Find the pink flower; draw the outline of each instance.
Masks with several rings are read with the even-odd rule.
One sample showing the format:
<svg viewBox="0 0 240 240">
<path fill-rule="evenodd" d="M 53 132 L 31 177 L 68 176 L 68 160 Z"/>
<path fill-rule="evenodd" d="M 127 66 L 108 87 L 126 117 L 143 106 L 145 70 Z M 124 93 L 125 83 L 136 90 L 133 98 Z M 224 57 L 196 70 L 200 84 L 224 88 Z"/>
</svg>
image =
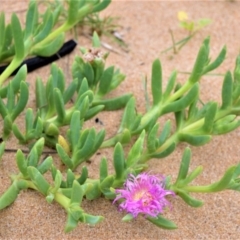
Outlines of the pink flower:
<svg viewBox="0 0 240 240">
<path fill-rule="evenodd" d="M 165 196 L 170 195 L 175 195 L 174 191 L 165 190 L 165 178 L 160 179 L 156 176 L 145 173 L 143 173 L 136 176 L 130 174 L 124 185 L 124 189 L 116 189 L 117 195 L 113 203 L 114 203 L 120 199 L 123 199 L 123 202 L 119 206 L 119 211 L 125 211 L 130 214 L 134 217 L 138 217 L 138 214 L 143 214 L 146 216 L 156 217 L 163 212 L 164 208 L 170 204 L 165 198 Z"/>
</svg>

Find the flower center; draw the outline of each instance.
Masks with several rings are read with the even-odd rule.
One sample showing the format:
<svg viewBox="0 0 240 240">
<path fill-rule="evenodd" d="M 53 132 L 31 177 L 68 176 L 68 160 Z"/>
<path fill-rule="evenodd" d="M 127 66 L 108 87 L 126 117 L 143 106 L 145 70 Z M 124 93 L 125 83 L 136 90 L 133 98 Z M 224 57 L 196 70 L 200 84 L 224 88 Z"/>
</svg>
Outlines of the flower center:
<svg viewBox="0 0 240 240">
<path fill-rule="evenodd" d="M 144 206 L 146 206 L 150 203 L 153 198 L 151 194 L 146 190 L 143 189 L 138 191 L 134 194 L 133 199 L 136 201 L 141 200 Z"/>
</svg>

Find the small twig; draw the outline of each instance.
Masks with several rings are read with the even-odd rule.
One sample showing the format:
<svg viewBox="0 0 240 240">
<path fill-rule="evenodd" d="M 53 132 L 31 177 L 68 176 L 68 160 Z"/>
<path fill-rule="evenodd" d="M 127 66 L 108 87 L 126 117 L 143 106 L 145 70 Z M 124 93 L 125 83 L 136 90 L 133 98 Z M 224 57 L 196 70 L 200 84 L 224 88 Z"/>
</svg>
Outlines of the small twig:
<svg viewBox="0 0 240 240">
<path fill-rule="evenodd" d="M 148 96 L 147 87 L 147 76 L 143 77 L 142 76 L 143 87 L 144 85 L 144 90 L 145 104 L 146 110 L 149 111 L 150 107 L 149 94 Z"/>
<path fill-rule="evenodd" d="M 187 37 L 177 42 L 175 42 L 175 46 L 176 46 L 187 41 L 191 38 L 191 36 L 187 36 Z M 172 46 L 168 48 L 162 51 L 161 50 L 161 54 L 162 54 L 172 49 L 174 47 Z"/>
<path fill-rule="evenodd" d="M 14 153 L 18 151 L 20 149 L 6 149 L 6 147 L 4 151 L 6 152 L 13 153 Z M 43 151 L 42 154 L 57 154 L 57 151 L 53 151 L 49 150 L 50 151 Z M 25 149 L 22 149 L 20 150 L 24 153 L 28 153 L 32 150 Z"/>
<path fill-rule="evenodd" d="M 195 32 L 191 34 L 190 34 L 186 40 L 182 42 L 178 48 L 178 50 L 179 52 L 181 48 L 194 36 L 196 32 Z"/>
<path fill-rule="evenodd" d="M 223 76 L 226 74 L 216 73 L 207 73 L 203 75 L 214 76 Z M 178 73 L 183 74 L 191 75 L 190 74 L 192 73 L 190 72 L 182 71 L 178 71 Z"/>
<path fill-rule="evenodd" d="M 173 50 L 174 54 L 177 54 L 176 43 L 174 37 L 173 32 L 170 28 L 169 30 L 171 37 L 171 38 L 173 45 Z"/>
<path fill-rule="evenodd" d="M 102 41 L 100 41 L 103 48 L 107 49 L 108 50 L 117 54 L 121 54 L 120 55 L 122 54 L 118 51 L 114 49 L 113 48 L 113 47 L 106 43 Z M 82 33 L 84 34 L 82 35 L 89 39 L 93 39 L 92 38 L 90 35 Z"/>
<path fill-rule="evenodd" d="M 205 106 L 205 103 L 199 98 L 198 101 L 203 105 L 201 106 Z"/>
</svg>

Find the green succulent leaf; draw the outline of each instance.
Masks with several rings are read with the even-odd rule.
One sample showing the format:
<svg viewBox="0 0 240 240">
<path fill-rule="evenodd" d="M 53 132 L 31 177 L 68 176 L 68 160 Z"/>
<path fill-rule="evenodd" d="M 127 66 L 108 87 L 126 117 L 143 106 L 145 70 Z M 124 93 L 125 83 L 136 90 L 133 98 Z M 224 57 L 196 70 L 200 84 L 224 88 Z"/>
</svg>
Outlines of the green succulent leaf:
<svg viewBox="0 0 240 240">
<path fill-rule="evenodd" d="M 134 219 L 133 215 L 131 214 L 126 214 L 122 219 L 123 222 L 128 222 Z"/>
<path fill-rule="evenodd" d="M 21 61 L 24 59 L 25 55 L 25 49 L 24 44 L 23 33 L 21 27 L 20 22 L 16 14 L 14 12 L 11 19 L 11 21 L 12 35 L 14 40 L 15 48 L 15 58 Z"/>
<path fill-rule="evenodd" d="M 231 73 L 228 71 L 225 76 L 222 89 L 222 104 L 221 109 L 226 109 L 230 107 L 231 107 L 232 103 L 232 98 L 233 86 Z"/>
<path fill-rule="evenodd" d="M 78 181 L 80 185 L 84 184 L 88 177 L 88 170 L 86 166 L 83 166 L 82 169 L 81 176 L 76 180 Z"/>
<path fill-rule="evenodd" d="M 177 75 L 177 71 L 173 71 L 171 74 L 167 83 L 166 89 L 164 93 L 163 94 L 163 100 L 166 101 L 170 95 L 174 88 L 176 81 Z"/>
<path fill-rule="evenodd" d="M 4 142 L 3 141 L 0 145 L 0 161 L 1 163 L 2 158 L 5 148 L 6 143 Z"/>
<path fill-rule="evenodd" d="M 199 166 L 193 170 L 182 182 L 182 185 L 188 185 L 190 183 L 202 173 L 203 169 L 203 167 L 201 166 Z"/>
<path fill-rule="evenodd" d="M 164 125 L 161 133 L 159 137 L 159 146 L 161 146 L 167 139 L 170 134 L 171 128 L 171 122 L 169 119 Z"/>
<path fill-rule="evenodd" d="M 100 222 L 104 219 L 102 216 L 95 216 L 88 214 L 84 213 L 84 217 L 85 221 L 83 222 L 93 225 L 95 225 Z"/>
<path fill-rule="evenodd" d="M 64 102 L 65 104 L 71 100 L 77 88 L 78 83 L 77 79 L 74 79 L 69 85 L 67 89 L 64 91 L 63 96 Z"/>
<path fill-rule="evenodd" d="M 70 1 L 69 2 L 68 13 L 67 17 L 68 15 L 67 20 L 67 24 L 70 26 L 74 25 L 77 20 L 78 22 L 78 16 L 79 2 L 77 1 L 72 0 Z"/>
<path fill-rule="evenodd" d="M 68 213 L 67 220 L 64 230 L 67 234 L 69 232 L 76 228 L 78 224 L 78 220 L 75 219 L 71 214 L 72 213 Z"/>
<path fill-rule="evenodd" d="M 177 195 L 181 197 L 184 201 L 185 202 L 192 207 L 201 207 L 203 204 L 204 203 L 200 200 L 194 198 L 190 196 L 187 192 L 183 191 L 179 191 L 178 190 Z"/>
<path fill-rule="evenodd" d="M 65 122 L 66 114 L 64 101 L 61 91 L 57 88 L 55 88 L 54 91 L 54 101 L 57 114 L 57 121 L 60 123 L 64 124 Z"/>
<path fill-rule="evenodd" d="M 160 215 L 159 215 L 155 218 L 151 217 L 147 217 L 147 220 L 159 227 L 165 229 L 170 229 L 168 230 L 176 229 L 177 227 L 177 225 L 173 222 L 165 218 Z"/>
<path fill-rule="evenodd" d="M 3 123 L 3 138 L 4 140 L 9 138 L 10 135 L 12 131 L 12 121 L 10 116 L 8 115 L 4 118 Z"/>
<path fill-rule="evenodd" d="M 16 199 L 20 191 L 20 190 L 18 186 L 16 181 L 14 181 L 10 187 L 0 196 L 0 210 L 1 210 L 12 204 Z"/>
<path fill-rule="evenodd" d="M 38 18 L 37 6 L 36 1 L 33 1 L 31 0 L 29 4 L 28 9 L 26 16 L 26 25 L 24 34 L 24 38 L 25 40 L 29 38 L 32 34 L 33 35 L 36 25 Z"/>
<path fill-rule="evenodd" d="M 63 33 L 62 33 L 59 35 L 53 40 L 43 45 L 44 44 L 39 44 L 34 46 L 31 50 L 31 54 L 32 54 L 44 57 L 48 57 L 56 53 L 62 46 L 64 42 L 65 38 L 65 34 Z"/>
<path fill-rule="evenodd" d="M 78 203 L 76 204 L 81 205 L 82 199 L 84 194 L 84 190 L 83 189 L 80 185 L 78 181 L 74 180 L 72 186 L 71 202 L 72 203 Z"/>
<path fill-rule="evenodd" d="M 186 95 L 180 98 L 180 99 L 173 102 L 165 105 L 162 110 L 162 114 L 165 114 L 171 112 L 177 112 L 182 110 L 189 106 L 196 98 L 198 96 L 199 86 L 196 82 Z"/>
<path fill-rule="evenodd" d="M 103 96 L 104 95 L 108 93 L 109 91 L 110 85 L 111 87 L 111 82 L 113 77 L 114 71 L 114 66 L 110 66 L 112 67 L 109 67 L 105 70 L 104 71 L 100 79 L 99 85 L 99 89 L 98 93 Z"/>
<path fill-rule="evenodd" d="M 215 60 L 211 63 L 204 67 L 202 74 L 205 74 L 215 69 L 220 66 L 225 59 L 227 50 L 226 47 L 227 46 L 224 46 Z"/>
<path fill-rule="evenodd" d="M 188 172 L 191 156 L 191 152 L 190 148 L 186 148 L 183 154 L 183 156 L 181 161 L 180 170 L 179 168 L 178 176 L 176 182 L 177 183 L 185 179 L 186 179 Z"/>
<path fill-rule="evenodd" d="M 103 0 L 101 1 L 97 4 L 94 6 L 93 11 L 94 12 L 98 12 L 104 10 L 111 2 L 111 0 Z"/>
<path fill-rule="evenodd" d="M 124 129 L 129 129 L 131 125 L 135 119 L 136 115 L 135 104 L 135 98 L 133 97 L 131 97 L 128 102 L 125 108 L 121 122 L 121 123 L 119 130 L 120 128 L 119 132 L 120 131 Z"/>
<path fill-rule="evenodd" d="M 18 168 L 24 177 L 27 177 L 28 176 L 27 167 L 28 165 L 24 155 L 20 149 L 18 149 L 16 156 L 16 160 Z"/>
<path fill-rule="evenodd" d="M 19 92 L 20 86 L 22 81 L 25 81 L 27 74 L 27 69 L 26 65 L 23 65 L 18 71 L 11 81 L 12 88 L 14 92 L 14 94 L 17 94 Z M 2 98 L 6 98 L 7 96 L 9 85 L 5 86 L 1 86 L 0 91 L 0 97 Z"/>
<path fill-rule="evenodd" d="M 40 42 L 49 35 L 53 27 L 54 22 L 53 15 L 49 10 L 47 10 L 44 15 L 43 20 L 43 22 L 41 26 L 40 24 L 41 29 L 35 37 L 34 35 L 34 44 L 36 44 Z"/>
<path fill-rule="evenodd" d="M 0 27 L 1 31 L 0 42 L 0 55 L 1 55 L 3 48 L 4 44 L 5 32 L 5 15 L 2 11 L 0 14 Z"/>
<path fill-rule="evenodd" d="M 7 101 L 6 106 L 9 112 L 11 113 L 13 111 L 15 103 L 15 97 L 12 86 L 12 85 L 11 81 L 8 86 Z"/>
<path fill-rule="evenodd" d="M 67 167 L 71 169 L 73 168 L 73 164 L 71 159 L 60 144 L 56 144 L 56 149 L 61 160 Z"/>
<path fill-rule="evenodd" d="M 127 157 L 126 164 L 128 168 L 135 165 L 141 156 L 144 148 L 143 147 L 145 136 L 145 130 L 142 131 L 142 132 L 135 143 L 134 144 L 129 152 L 128 156 Z"/>
<path fill-rule="evenodd" d="M 92 43 L 93 47 L 97 48 L 101 47 L 101 42 L 98 35 L 96 31 L 95 30 L 93 34 Z"/>
<path fill-rule="evenodd" d="M 110 190 L 110 189 L 114 182 L 114 176 L 111 176 L 111 175 L 107 177 L 100 183 L 100 189 L 104 196 L 108 199 L 114 199 L 116 196 L 117 195 Z"/>
<path fill-rule="evenodd" d="M 195 135 L 191 134 L 179 133 L 178 136 L 179 141 L 186 142 L 194 146 L 201 146 L 207 143 L 211 140 L 212 136 L 210 135 Z"/>
<path fill-rule="evenodd" d="M 157 59 L 153 62 L 152 67 L 152 72 L 151 87 L 153 99 L 153 105 L 158 105 L 162 98 L 162 71 L 161 64 L 159 59 Z"/>
<path fill-rule="evenodd" d="M 104 105 L 104 110 L 107 111 L 111 111 L 120 109 L 126 106 L 127 103 L 132 96 L 132 94 L 124 94 L 124 95 L 117 97 L 109 99 L 98 100 L 94 100 L 92 104 L 94 105 L 92 106 L 100 105 Z"/>
<path fill-rule="evenodd" d="M 87 188 L 86 195 L 86 199 L 91 200 L 93 200 L 99 198 L 101 196 L 101 192 L 99 183 L 100 182 L 96 181 L 95 182 L 94 181 L 88 189 Z"/>
<path fill-rule="evenodd" d="M 125 172 L 125 161 L 123 149 L 121 144 L 119 143 L 117 143 L 114 149 L 114 154 L 113 158 L 114 163 L 114 167 L 116 174 L 116 179 L 121 180 Z"/>
<path fill-rule="evenodd" d="M 102 158 L 100 164 L 100 169 L 99 167 L 100 171 L 100 182 L 102 182 L 108 175 L 108 167 L 107 160 L 106 158 Z"/>
<path fill-rule="evenodd" d="M 15 123 L 12 125 L 12 129 L 13 133 L 17 139 L 18 139 L 20 143 L 25 143 L 26 141 L 25 137 L 24 136 L 20 131 L 16 124 Z"/>
<path fill-rule="evenodd" d="M 203 75 L 203 71 L 205 66 L 208 59 L 208 52 L 207 47 L 203 44 L 200 49 L 198 53 L 198 55 L 193 69 L 191 74 L 189 78 L 189 82 L 193 84 L 199 81 L 202 75 Z"/>
<path fill-rule="evenodd" d="M 52 137 L 54 136 L 58 136 L 59 134 L 59 129 L 56 125 L 56 124 L 49 122 L 45 122 L 44 130 L 47 135 Z"/>
<path fill-rule="evenodd" d="M 159 142 L 157 138 L 158 128 L 159 128 L 159 124 L 158 123 L 154 125 L 154 126 L 149 133 L 147 139 L 147 147 L 149 153 L 150 151 L 150 153 L 155 151 L 159 146 Z"/>
<path fill-rule="evenodd" d="M 46 196 L 47 196 L 49 188 L 50 188 L 50 186 L 49 184 L 43 176 L 35 167 L 30 166 L 27 168 L 28 174 L 33 182 L 41 193 Z"/>
<path fill-rule="evenodd" d="M 72 169 L 68 169 L 67 172 L 67 182 L 66 180 L 67 184 L 67 187 L 70 187 L 68 188 L 72 187 L 73 183 L 75 179 L 75 175 L 74 174 L 71 170 Z"/>
<path fill-rule="evenodd" d="M 14 121 L 24 109 L 25 108 L 28 101 L 29 93 L 28 87 L 27 83 L 22 81 L 20 85 L 20 91 L 19 100 L 15 106 L 11 114 L 11 119 Z"/>
<path fill-rule="evenodd" d="M 37 166 L 38 171 L 42 174 L 44 174 L 49 170 L 51 169 L 53 162 L 53 158 L 50 156 L 48 156 L 41 164 Z"/>
<path fill-rule="evenodd" d="M 172 142 L 171 144 L 162 151 L 159 152 L 159 150 L 156 150 L 156 152 L 151 154 L 151 157 L 154 158 L 163 158 L 169 155 L 175 150 L 176 146 L 176 142 Z"/>
<path fill-rule="evenodd" d="M 226 171 L 224 175 L 219 181 L 215 183 L 210 185 L 209 188 L 210 191 L 212 192 L 216 192 L 221 191 L 226 189 L 231 181 L 234 174 L 235 174 L 236 166 L 233 166 L 231 167 Z"/>
<path fill-rule="evenodd" d="M 234 120 L 236 121 L 226 122 L 222 124 L 219 123 L 215 124 L 214 124 L 212 133 L 215 135 L 224 134 L 225 134 L 232 131 L 236 129 L 240 126 L 240 120 Z"/>
<path fill-rule="evenodd" d="M 218 106 L 217 103 L 213 102 L 212 102 L 208 108 L 205 115 L 204 122 L 203 127 L 202 125 L 202 130 L 206 133 L 211 133 L 212 131 L 212 130 L 214 123 L 215 118 L 217 111 Z"/>
</svg>

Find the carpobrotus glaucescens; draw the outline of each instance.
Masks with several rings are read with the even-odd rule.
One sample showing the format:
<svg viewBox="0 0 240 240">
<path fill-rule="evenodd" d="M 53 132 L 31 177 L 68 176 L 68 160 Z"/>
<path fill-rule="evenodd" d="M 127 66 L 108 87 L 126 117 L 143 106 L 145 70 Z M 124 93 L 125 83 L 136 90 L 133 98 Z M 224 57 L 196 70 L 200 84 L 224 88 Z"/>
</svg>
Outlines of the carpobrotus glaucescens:
<svg viewBox="0 0 240 240">
<path fill-rule="evenodd" d="M 114 201 L 114 203 L 122 198 L 123 202 L 119 206 L 120 211 L 125 211 L 130 214 L 135 218 L 140 214 L 147 216 L 156 217 L 163 212 L 164 208 L 170 204 L 168 200 L 164 198 L 168 195 L 175 195 L 174 191 L 166 190 L 165 187 L 165 179 L 152 175 L 146 173 L 142 173 L 137 176 L 130 174 L 124 185 L 124 189 L 116 189 L 116 193 L 117 195 Z"/>
</svg>

